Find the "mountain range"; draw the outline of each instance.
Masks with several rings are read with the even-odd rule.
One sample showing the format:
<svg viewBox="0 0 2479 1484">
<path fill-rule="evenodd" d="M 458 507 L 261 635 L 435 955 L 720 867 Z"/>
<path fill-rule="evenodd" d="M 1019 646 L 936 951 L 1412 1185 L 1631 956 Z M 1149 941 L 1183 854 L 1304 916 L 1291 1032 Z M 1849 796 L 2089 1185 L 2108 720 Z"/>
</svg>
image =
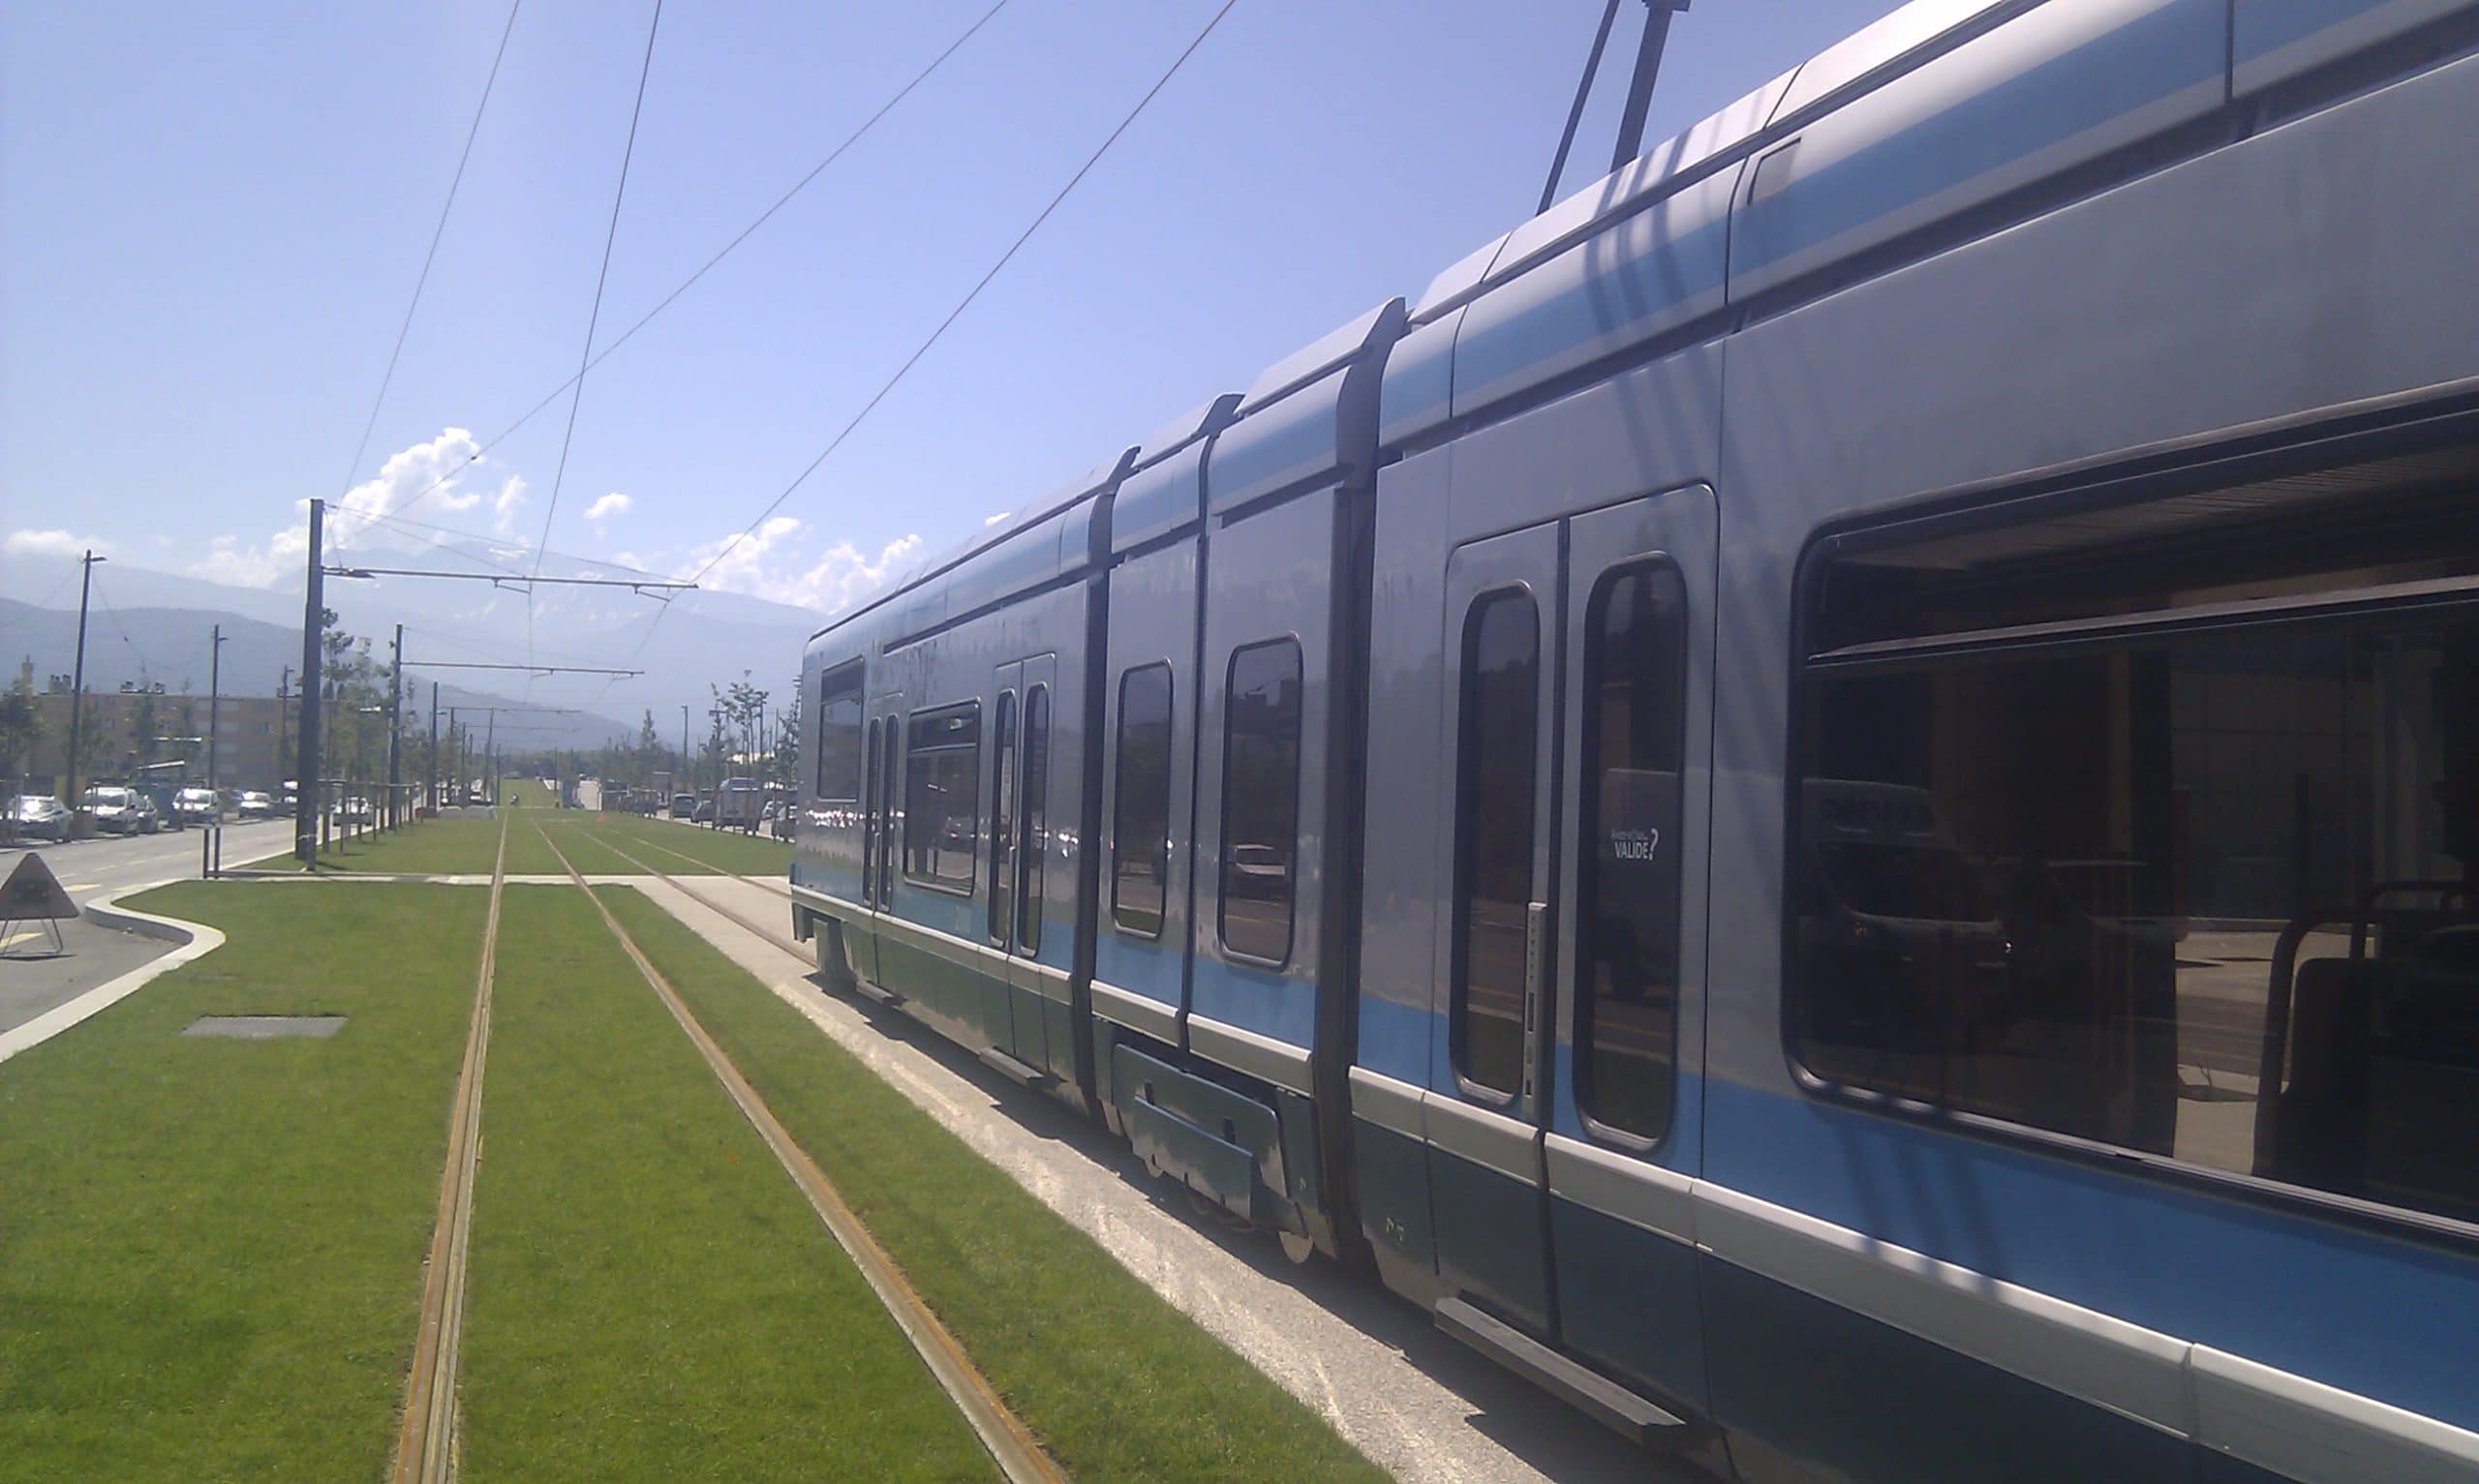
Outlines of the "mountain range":
<svg viewBox="0 0 2479 1484">
<path fill-rule="evenodd" d="M 406 624 L 405 669 L 423 709 L 437 681 L 442 705 L 568 707 L 580 714 L 526 716 L 527 746 L 593 746 L 634 738 L 648 712 L 666 740 L 676 740 L 686 704 L 702 739 L 712 690 L 746 679 L 771 693 L 773 710 L 790 709 L 804 642 L 827 621 L 810 610 L 728 592 L 695 591 L 661 599 L 621 589 L 540 586 L 532 604 L 530 651 L 526 596 L 509 586 L 469 579 L 506 559 L 484 548 L 437 552 L 356 553 L 353 561 L 457 577 L 325 578 L 323 598 L 345 631 L 367 637 L 383 661 L 394 624 Z M 221 684 L 230 694 L 270 694 L 301 659 L 302 584 L 251 589 L 148 569 L 117 557 L 97 567 L 87 627 L 86 681 L 89 691 L 110 691 L 142 679 L 203 695 L 208 683 L 211 628 L 221 622 L 226 636 Z M 30 664 L 39 690 L 49 675 L 71 671 L 77 643 L 77 560 L 19 553 L 0 566 L 0 680 Z M 469 664 L 525 665 L 638 669 L 640 677 L 563 676 L 457 668 Z M 610 575 L 584 569 L 546 568 L 545 575 Z"/>
</svg>

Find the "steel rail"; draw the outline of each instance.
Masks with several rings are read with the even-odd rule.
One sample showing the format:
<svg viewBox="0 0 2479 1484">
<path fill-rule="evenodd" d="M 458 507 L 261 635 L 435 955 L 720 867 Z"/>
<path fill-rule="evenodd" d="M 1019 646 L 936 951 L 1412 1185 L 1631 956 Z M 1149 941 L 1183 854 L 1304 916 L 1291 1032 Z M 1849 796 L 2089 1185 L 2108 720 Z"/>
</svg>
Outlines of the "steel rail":
<svg viewBox="0 0 2479 1484">
<path fill-rule="evenodd" d="M 722 870 L 712 863 L 641 837 L 631 837 L 631 843 L 665 854 L 707 869 L 698 873 L 751 884 L 781 896 L 788 902 L 795 899 L 787 884 L 779 883 L 771 878 L 737 874 Z M 656 870 L 650 863 L 635 860 L 612 843 L 608 836 L 597 833 L 595 837 L 598 843 L 650 871 Z M 670 877 L 664 876 L 675 887 L 686 892 L 686 886 Z M 700 900 L 719 911 L 726 910 L 701 896 Z M 743 922 L 744 926 L 753 925 Z"/>
<path fill-rule="evenodd" d="M 573 883 L 586 893 L 606 925 L 827 1227 L 857 1267 L 890 1316 L 1012 1484 L 1065 1484 L 1065 1476 L 977 1368 L 820 1168 L 779 1121 L 757 1092 L 614 916 L 597 893 L 536 821 L 536 832 Z"/>
<path fill-rule="evenodd" d="M 456 1445 L 456 1392 L 474 1180 L 477 1167 L 481 1109 L 504 886 L 508 819 L 503 813 L 466 1048 L 451 1112 L 447 1154 L 436 1227 L 427 1262 L 416 1345 L 407 1385 L 407 1399 L 390 1477 L 394 1484 L 444 1484 L 454 1475 Z"/>
</svg>

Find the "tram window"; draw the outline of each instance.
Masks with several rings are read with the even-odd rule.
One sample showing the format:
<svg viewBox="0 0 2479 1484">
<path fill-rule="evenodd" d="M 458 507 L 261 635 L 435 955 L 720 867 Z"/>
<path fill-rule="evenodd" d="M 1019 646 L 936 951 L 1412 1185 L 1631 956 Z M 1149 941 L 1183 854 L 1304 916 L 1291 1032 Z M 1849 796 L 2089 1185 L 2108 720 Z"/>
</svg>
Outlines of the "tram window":
<svg viewBox="0 0 2479 1484">
<path fill-rule="evenodd" d="M 1822 657 L 1803 682 L 1792 897 L 1797 965 L 1786 1005 L 1790 1044 L 1809 1072 L 1837 1084 L 2432 1216 L 2479 1223 L 2479 607 L 2438 608 L 2433 583 L 2412 591 L 2361 545 L 2270 531 L 2246 552 L 2286 557 L 2285 622 L 2244 613 L 2138 630 L 2025 630 L 2018 641 L 1943 602 L 1939 625 L 1973 639 L 1949 650 Z M 2428 565 L 2452 528 L 2430 525 L 2415 548 Z M 2350 595 L 2349 610 L 2307 617 L 2326 591 Z M 2172 607 L 2165 601 L 2111 603 L 2112 614 Z M 2322 572 L 2308 542 L 2336 546 Z"/>
<path fill-rule="evenodd" d="M 1037 684 L 1028 689 L 1024 711 L 1022 806 L 1022 891 L 1018 908 L 1017 943 L 1026 956 L 1039 954 L 1044 908 L 1044 859 L 1048 851 L 1047 802 L 1051 716 L 1049 686 Z"/>
<path fill-rule="evenodd" d="M 830 670 L 821 678 L 819 702 L 820 729 L 814 781 L 814 799 L 822 803 L 856 803 L 861 797 L 864 664 L 856 660 Z"/>
<path fill-rule="evenodd" d="M 1512 1097 L 1519 1085 L 1524 1031 L 1528 917 L 1534 891 L 1540 655 L 1538 613 L 1531 592 L 1514 589 L 1484 595 L 1468 613 L 1463 639 L 1459 742 L 1454 958 L 1451 1011 L 1454 1062 L 1463 1078 L 1483 1089 Z"/>
<path fill-rule="evenodd" d="M 907 881 L 965 894 L 972 891 L 978 829 L 979 702 L 913 713 L 907 720 L 904 785 L 903 867 Z"/>
<path fill-rule="evenodd" d="M 881 817 L 887 804 L 878 786 L 881 721 L 872 717 L 867 724 L 866 742 L 865 778 L 871 797 L 863 812 L 863 838 L 861 863 L 862 895 L 865 902 L 873 900 L 875 892 L 875 857 L 882 832 Z"/>
<path fill-rule="evenodd" d="M 1302 658 L 1297 640 L 1287 639 L 1239 648 L 1231 657 L 1226 694 L 1219 923 L 1224 949 L 1237 955 L 1277 965 L 1288 959 L 1293 936 L 1300 785 Z"/>
<path fill-rule="evenodd" d="M 991 835 L 988 932 L 993 942 L 1005 943 L 1014 911 L 1015 863 L 1014 805 L 1016 750 L 1014 691 L 1000 691 L 995 711 L 993 802 L 989 830 Z"/>
<path fill-rule="evenodd" d="M 1686 591 L 1676 569 L 1665 562 L 1619 569 L 1603 576 L 1587 604 L 1582 677 L 1582 820 L 1576 1014 L 1576 1089 L 1579 1106 L 1598 1122 L 1634 1136 L 1656 1141 L 1668 1131 L 1672 1102 L 1680 962 L 1682 779 L 1687 647 Z"/>
<path fill-rule="evenodd" d="M 1113 919 L 1118 930 L 1137 936 L 1157 936 L 1163 929 L 1169 873 L 1173 678 L 1169 665 L 1158 663 L 1126 670 L 1120 680 L 1117 751 L 1117 765 L 1113 835 Z"/>
</svg>

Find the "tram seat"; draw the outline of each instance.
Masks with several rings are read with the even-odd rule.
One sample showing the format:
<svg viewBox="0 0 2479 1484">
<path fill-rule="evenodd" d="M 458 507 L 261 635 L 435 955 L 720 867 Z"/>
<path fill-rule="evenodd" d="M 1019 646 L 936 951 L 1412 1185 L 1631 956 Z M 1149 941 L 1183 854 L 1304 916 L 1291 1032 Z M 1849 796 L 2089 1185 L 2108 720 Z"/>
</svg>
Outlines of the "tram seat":
<svg viewBox="0 0 2479 1484">
<path fill-rule="evenodd" d="M 2382 961 L 2320 958 L 2298 964 L 2293 983 L 2289 1078 L 2280 1090 L 2268 1163 L 2259 1155 L 2259 1171 L 2273 1178 L 2322 1189 L 2355 1192 L 2362 1182 L 2370 1106 L 2369 1066 L 2374 1008 L 2392 969 Z"/>
<path fill-rule="evenodd" d="M 2465 924 L 2422 934 L 2398 955 L 2363 960 L 2321 958 L 2299 965 L 2294 982 L 2288 1082 L 2278 1094 L 2273 1142 L 2258 1172 L 2309 1187 L 2461 1214 L 2479 1214 L 2479 929 Z"/>
</svg>

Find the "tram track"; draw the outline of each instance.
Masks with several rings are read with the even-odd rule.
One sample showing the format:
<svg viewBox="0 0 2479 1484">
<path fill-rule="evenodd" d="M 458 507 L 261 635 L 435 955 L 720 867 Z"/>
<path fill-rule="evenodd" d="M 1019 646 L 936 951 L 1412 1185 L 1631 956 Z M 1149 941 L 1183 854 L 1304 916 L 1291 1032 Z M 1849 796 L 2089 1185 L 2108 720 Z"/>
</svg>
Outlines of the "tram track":
<svg viewBox="0 0 2479 1484">
<path fill-rule="evenodd" d="M 846 1255 L 1011 1484 L 1065 1484 L 1065 1476 L 933 1313 L 813 1160 L 802 1149 L 761 1097 L 605 904 L 596 890 L 537 823 L 544 843 L 573 884 L 584 892 L 606 926 Z M 608 848 L 733 922 L 801 957 L 796 946 L 721 906 L 604 840 Z"/>
<path fill-rule="evenodd" d="M 722 879 L 741 881 L 755 885 L 789 901 L 793 899 L 789 888 L 767 878 L 720 872 L 709 863 L 688 854 L 642 838 L 632 838 L 632 843 L 692 864 L 708 868 L 698 874 L 719 874 Z M 613 843 L 609 835 L 597 833 L 594 836 L 598 843 L 627 859 L 631 859 L 627 852 Z M 638 860 L 638 865 L 650 870 L 654 869 L 648 863 Z M 666 876 L 677 887 L 681 883 Z"/>
<path fill-rule="evenodd" d="M 408 1378 L 406 1402 L 389 1479 L 395 1484 L 444 1484 L 455 1475 L 457 1450 L 456 1401 L 474 1184 L 478 1164 L 481 1111 L 505 871 L 508 822 L 504 814 L 496 852 L 467 1045 L 452 1105 L 447 1153 L 437 1220 L 426 1267 L 415 1349 Z"/>
<path fill-rule="evenodd" d="M 763 925 L 737 910 L 693 888 L 685 880 L 665 872 L 601 835 L 595 835 L 597 844 L 741 927 L 760 937 L 789 955 L 806 963 L 812 963 L 812 954 L 801 945 L 778 931 Z M 791 899 L 787 890 L 782 894 L 787 902 Z M 748 880 L 741 877 L 724 877 L 731 880 Z M 554 856 L 560 856 L 557 848 L 552 846 Z M 566 865 L 566 857 L 561 855 L 562 864 Z M 665 847 L 649 846 L 659 851 Z M 650 842 L 636 841 L 641 846 Z M 681 853 L 665 851 L 676 856 Z"/>
</svg>

